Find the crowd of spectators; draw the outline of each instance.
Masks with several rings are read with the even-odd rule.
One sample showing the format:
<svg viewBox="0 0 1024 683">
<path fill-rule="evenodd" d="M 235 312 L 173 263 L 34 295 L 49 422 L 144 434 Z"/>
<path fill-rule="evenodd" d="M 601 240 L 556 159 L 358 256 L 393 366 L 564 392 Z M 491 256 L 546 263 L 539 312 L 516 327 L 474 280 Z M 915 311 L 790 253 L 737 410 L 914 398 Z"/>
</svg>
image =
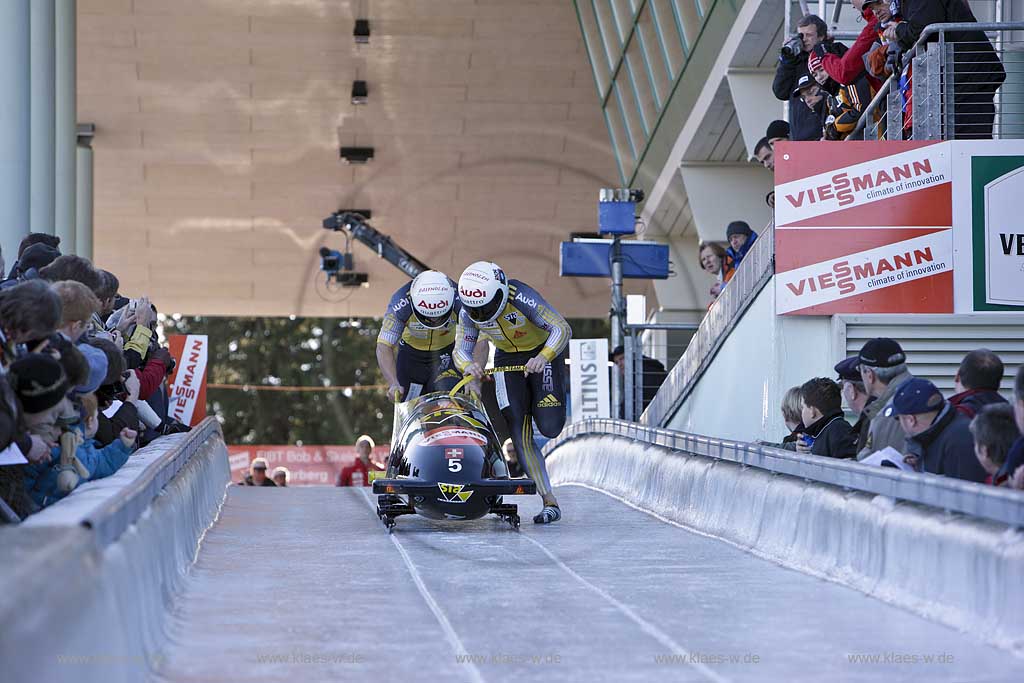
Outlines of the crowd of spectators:
<svg viewBox="0 0 1024 683">
<path fill-rule="evenodd" d="M 938 23 L 978 23 L 966 0 L 852 0 L 853 6 L 866 24 L 850 48 L 830 37 L 826 22 L 811 13 L 799 19 L 796 33 L 781 47 L 772 89 L 776 98 L 788 102 L 789 124 L 784 136 L 778 133 L 779 121 L 774 122 L 755 146 L 754 158 L 767 168 L 774 169 L 774 143 L 783 138 L 797 141 L 842 140 L 852 133 L 867 107 L 889 77 L 896 74 L 896 86 L 901 94 L 904 133 L 912 131 L 913 105 L 911 94 L 912 70 L 905 54 L 914 47 L 928 25 Z M 994 97 L 1006 77 L 1005 70 L 987 35 L 981 30 L 947 32 L 944 39 L 954 47 L 953 66 L 955 72 L 953 92 L 954 130 L 945 133 L 948 139 L 991 139 L 995 114 Z M 875 119 L 884 131 L 885 121 L 878 111 Z"/>
<path fill-rule="evenodd" d="M 119 295 L 120 282 L 114 274 L 96 267 L 87 258 L 61 253 L 59 237 L 34 233 L 22 239 L 16 261 L 0 287 L 0 464 L 0 520 L 14 523 L 64 497 L 83 482 L 108 477 L 124 465 L 135 450 L 164 435 L 190 429 L 168 416 L 166 379 L 175 366 L 170 352 L 159 344 L 156 333 L 157 311 L 147 298 L 129 299 Z"/>
<path fill-rule="evenodd" d="M 897 340 L 877 337 L 866 342 L 857 355 L 845 359 L 834 367 L 839 381 L 819 376 L 787 391 L 782 402 L 782 417 L 789 434 L 779 446 L 790 450 L 827 457 L 853 459 L 869 464 L 935 474 L 1024 490 L 1024 365 L 1016 371 L 1011 403 L 998 392 L 1004 376 L 1004 363 L 994 352 L 981 348 L 964 355 L 955 377 L 955 394 L 946 398 L 931 380 L 913 376 L 908 368 L 906 355 Z M 855 417 L 855 424 L 849 424 L 842 408 L 843 399 L 849 412 Z"/>
</svg>

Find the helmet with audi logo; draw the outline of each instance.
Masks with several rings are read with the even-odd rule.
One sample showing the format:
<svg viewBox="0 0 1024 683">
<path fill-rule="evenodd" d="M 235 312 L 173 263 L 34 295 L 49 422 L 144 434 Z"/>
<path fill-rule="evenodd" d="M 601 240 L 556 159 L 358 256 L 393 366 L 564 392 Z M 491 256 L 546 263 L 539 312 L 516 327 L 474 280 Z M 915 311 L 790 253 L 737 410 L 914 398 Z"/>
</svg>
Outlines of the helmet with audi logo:
<svg viewBox="0 0 1024 683">
<path fill-rule="evenodd" d="M 421 273 L 411 282 L 409 294 L 416 320 L 429 329 L 436 329 L 444 326 L 448 320 L 454 303 L 455 293 L 451 282 L 447 276 L 437 271 L 428 270 Z"/>
<path fill-rule="evenodd" d="M 509 291 L 507 279 L 502 269 L 493 262 L 479 261 L 466 268 L 459 280 L 459 297 L 470 318 L 476 323 L 490 323 L 499 315 L 507 303 Z"/>
</svg>

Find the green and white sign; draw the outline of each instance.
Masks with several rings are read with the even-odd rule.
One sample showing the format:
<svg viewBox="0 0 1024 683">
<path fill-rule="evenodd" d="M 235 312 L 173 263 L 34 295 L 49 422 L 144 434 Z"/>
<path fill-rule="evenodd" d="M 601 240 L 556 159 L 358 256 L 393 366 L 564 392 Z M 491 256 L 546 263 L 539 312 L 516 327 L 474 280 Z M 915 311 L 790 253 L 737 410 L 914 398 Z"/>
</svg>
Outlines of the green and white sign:
<svg viewBox="0 0 1024 683">
<path fill-rule="evenodd" d="M 973 277 L 973 308 L 977 311 L 1024 310 L 1024 205 L 1024 156 L 986 156 L 976 155 L 971 158 Z"/>
</svg>

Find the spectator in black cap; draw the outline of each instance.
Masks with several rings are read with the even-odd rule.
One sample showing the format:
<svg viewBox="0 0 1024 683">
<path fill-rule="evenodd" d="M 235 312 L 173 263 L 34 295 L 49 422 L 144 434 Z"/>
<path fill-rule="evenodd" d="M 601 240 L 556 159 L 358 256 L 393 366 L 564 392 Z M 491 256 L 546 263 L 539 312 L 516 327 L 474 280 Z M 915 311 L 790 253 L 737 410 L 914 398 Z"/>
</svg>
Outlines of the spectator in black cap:
<svg viewBox="0 0 1024 683">
<path fill-rule="evenodd" d="M 1011 488 L 1024 490 L 1024 436 L 1020 436 L 1012 445 L 1003 464 L 997 473 L 996 478 L 1003 477 Z M 1020 365 L 1015 376 L 1013 402 L 1014 418 L 1019 431 L 1024 435 L 1024 365 Z"/>
<path fill-rule="evenodd" d="M 906 366 L 906 357 L 899 343 L 889 338 L 875 338 L 866 342 L 859 353 L 858 358 L 861 377 L 868 394 L 876 399 L 864 409 L 869 422 L 867 438 L 857 456 L 860 461 L 875 451 L 890 447 L 902 452 L 905 437 L 896 418 L 884 415 L 884 410 L 890 403 L 899 388 L 913 377 Z"/>
<path fill-rule="evenodd" d="M 817 125 L 813 130 L 818 136 L 811 140 L 821 140 L 824 136 L 824 129 L 827 116 L 826 98 L 828 94 L 811 76 L 805 75 L 800 77 L 793 91 L 793 99 L 803 104 L 812 114 L 810 121 Z M 812 134 L 810 127 L 807 134 Z"/>
<path fill-rule="evenodd" d="M 1005 403 L 986 405 L 970 423 L 970 430 L 974 438 L 974 451 L 979 463 L 988 475 L 986 483 L 998 486 L 1005 484 L 1009 476 L 999 473 L 1013 444 L 1022 435 L 1016 426 L 1013 408 Z"/>
<path fill-rule="evenodd" d="M 780 140 L 788 140 L 790 137 L 790 124 L 784 120 L 773 120 L 767 128 L 765 136 L 769 144 L 773 145 Z"/>
<path fill-rule="evenodd" d="M 27 279 L 38 277 L 38 271 L 48 265 L 61 256 L 59 250 L 45 243 L 40 242 L 28 246 L 22 255 L 12 268 L 10 275 L 10 280 Z"/>
<path fill-rule="evenodd" d="M 828 378 L 814 378 L 804 383 L 800 388 L 802 421 L 806 426 L 803 435 L 796 442 L 797 452 L 843 459 L 855 457 L 856 452 L 856 439 L 849 424 L 844 418 L 841 406 L 841 392 L 838 385 Z"/>
<path fill-rule="evenodd" d="M 956 394 L 948 400 L 959 411 L 972 420 L 985 405 L 1007 402 L 998 392 L 1004 373 L 1004 365 L 999 356 L 987 349 L 982 348 L 970 352 L 963 358 L 955 377 Z"/>
<path fill-rule="evenodd" d="M 738 268 L 741 262 L 746 255 L 758 236 L 749 226 L 745 221 L 733 221 L 727 226 L 726 235 L 730 246 L 726 249 L 726 253 L 732 260 L 734 268 Z"/>
<path fill-rule="evenodd" d="M 977 482 L 985 482 L 987 474 L 974 454 L 974 441 L 970 429 L 970 420 L 951 406 L 932 382 L 921 378 L 913 378 L 904 383 L 895 394 L 891 404 L 885 409 L 884 414 L 896 418 L 906 438 L 904 446 L 901 450 L 906 456 L 905 461 L 914 465 L 916 470 Z"/>
<path fill-rule="evenodd" d="M 858 356 L 851 356 L 833 366 L 841 385 L 842 396 L 848 408 L 857 418 L 852 430 L 856 438 L 856 451 L 859 452 L 863 448 L 867 438 L 867 425 L 869 421 L 864 411 L 867 405 L 874 400 L 867 392 L 860 374 Z"/>
</svg>

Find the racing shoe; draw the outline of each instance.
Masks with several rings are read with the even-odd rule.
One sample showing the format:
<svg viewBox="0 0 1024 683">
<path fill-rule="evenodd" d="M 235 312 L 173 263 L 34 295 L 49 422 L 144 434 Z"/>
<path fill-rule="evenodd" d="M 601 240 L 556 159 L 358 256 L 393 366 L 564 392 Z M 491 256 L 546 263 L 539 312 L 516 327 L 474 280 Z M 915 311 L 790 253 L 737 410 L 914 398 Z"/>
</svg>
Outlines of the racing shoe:
<svg viewBox="0 0 1024 683">
<path fill-rule="evenodd" d="M 533 520 L 535 524 L 547 524 L 555 522 L 561 519 L 561 515 L 560 508 L 555 505 L 546 505 L 540 513 L 536 515 Z"/>
</svg>

